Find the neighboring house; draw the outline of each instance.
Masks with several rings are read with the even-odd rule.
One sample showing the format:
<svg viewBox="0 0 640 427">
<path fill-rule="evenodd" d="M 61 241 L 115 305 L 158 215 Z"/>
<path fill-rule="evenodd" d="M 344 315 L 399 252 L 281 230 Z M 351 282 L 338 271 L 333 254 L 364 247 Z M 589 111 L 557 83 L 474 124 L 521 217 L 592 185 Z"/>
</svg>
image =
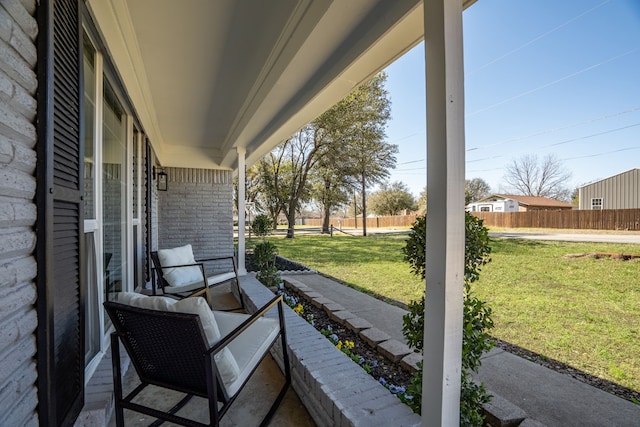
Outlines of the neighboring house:
<svg viewBox="0 0 640 427">
<path fill-rule="evenodd" d="M 472 212 L 523 212 L 537 210 L 568 210 L 573 209 L 572 205 L 568 203 L 544 197 L 501 194 L 494 194 L 476 202 L 467 205 L 466 210 Z"/>
<path fill-rule="evenodd" d="M 589 184 L 583 186 L 579 188 L 579 210 L 624 209 L 636 209 L 640 208 L 640 168 L 635 168 L 630 170 L 602 180 Z"/>
<path fill-rule="evenodd" d="M 462 9 L 474 0 L 455 3 L 444 0 L 428 14 L 419 0 L 361 0 L 355 8 L 351 2 L 311 2 L 260 1 L 242 2 L 145 0 L 1 0 L 0 13 L 0 426 L 66 426 L 75 424 L 81 411 L 93 403 L 84 390 L 109 348 L 111 326 L 101 307 L 116 292 L 144 288 L 150 279 L 150 250 L 192 243 L 196 257 L 233 254 L 233 174 L 238 173 L 239 212 L 244 211 L 244 170 L 281 142 L 422 40 L 428 20 L 435 45 L 446 38 L 448 43 L 427 52 L 427 63 L 449 71 L 425 75 L 428 88 L 448 87 L 454 95 L 432 90 L 426 98 L 429 112 L 445 118 L 429 128 L 430 158 L 439 165 L 448 162 L 449 151 L 464 152 L 464 140 L 449 136 L 451 126 L 463 135 L 463 110 L 448 107 L 449 98 L 462 94 Z M 461 327 L 455 314 L 461 307 L 444 310 L 462 299 L 436 300 L 425 322 L 435 338 L 446 329 L 448 340 L 434 340 L 425 353 L 425 371 L 433 372 L 429 393 L 430 417 L 455 420 L 460 387 L 445 385 L 459 373 Z M 434 174 L 441 195 L 456 182 L 462 190 L 465 175 L 454 167 Z M 462 293 L 462 271 L 444 275 L 445 262 L 431 267 L 429 274 L 441 274 L 447 291 Z M 434 250 L 461 257 L 465 246 L 433 241 Z M 462 229 L 465 220 L 441 215 L 442 221 Z M 168 189 L 160 192 L 159 179 L 167 179 Z M 238 241 L 239 253 L 244 253 L 244 235 Z M 452 138 L 447 150 L 437 149 Z M 245 257 L 237 258 L 241 272 Z"/>
</svg>

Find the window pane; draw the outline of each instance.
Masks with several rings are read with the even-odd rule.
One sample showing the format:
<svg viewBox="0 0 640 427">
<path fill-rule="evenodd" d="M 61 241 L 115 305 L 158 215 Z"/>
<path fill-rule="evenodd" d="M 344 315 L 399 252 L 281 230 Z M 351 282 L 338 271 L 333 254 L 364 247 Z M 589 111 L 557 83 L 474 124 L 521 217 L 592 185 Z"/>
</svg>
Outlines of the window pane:
<svg viewBox="0 0 640 427">
<path fill-rule="evenodd" d="M 85 364 L 89 363 L 96 355 L 100 349 L 100 333 L 98 292 L 97 285 L 96 253 L 94 233 L 85 233 L 85 251 L 87 287 L 87 295 L 85 331 Z"/>
<path fill-rule="evenodd" d="M 94 138 L 95 98 L 96 98 L 95 87 L 95 70 L 94 65 L 95 51 L 85 34 L 84 40 L 83 53 L 84 75 L 84 219 L 95 219 L 95 196 L 94 192 L 95 186 Z"/>
<path fill-rule="evenodd" d="M 124 235 L 126 218 L 125 213 L 125 186 L 126 122 L 123 110 L 112 88 L 105 78 L 104 84 L 103 119 L 103 244 L 105 268 L 104 274 L 105 294 L 105 300 L 113 300 L 113 293 L 123 289 L 123 281 L 126 264 L 125 242 Z"/>
<path fill-rule="evenodd" d="M 139 181 L 138 176 L 139 164 L 138 166 L 139 160 L 138 151 L 140 142 L 139 139 L 139 134 L 140 134 L 138 130 L 134 130 L 133 147 L 132 160 L 133 164 L 132 171 L 132 190 L 133 214 L 133 218 L 138 218 L 138 195 Z"/>
</svg>

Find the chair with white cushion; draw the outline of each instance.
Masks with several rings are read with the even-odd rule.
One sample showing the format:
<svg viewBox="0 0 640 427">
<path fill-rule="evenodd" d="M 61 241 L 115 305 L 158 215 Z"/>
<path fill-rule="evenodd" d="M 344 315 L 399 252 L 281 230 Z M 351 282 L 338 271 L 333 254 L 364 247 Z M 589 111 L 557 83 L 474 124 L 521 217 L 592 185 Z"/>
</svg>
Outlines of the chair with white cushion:
<svg viewBox="0 0 640 427">
<path fill-rule="evenodd" d="M 146 414 L 161 420 L 192 427 L 217 426 L 263 358 L 280 337 L 284 366 L 285 382 L 261 424 L 266 425 L 274 414 L 291 383 L 291 376 L 287 350 L 282 296 L 276 297 L 252 315 L 212 311 L 203 298 L 187 298 L 178 301 L 160 296 L 148 296 L 132 293 L 119 293 L 116 301 L 105 302 L 104 306 L 116 330 L 111 336 L 116 422 L 117 426 L 124 426 L 124 409 Z M 149 384 L 184 393 L 185 397 L 168 411 L 146 406 L 140 394 Z M 125 347 L 141 383 L 127 395 L 123 397 L 119 344 Z M 204 423 L 176 414 L 195 394 L 208 400 L 209 424 Z M 266 317 L 265 314 L 277 306 L 278 317 Z"/>
<path fill-rule="evenodd" d="M 204 295 L 211 306 L 212 302 L 209 292 L 209 288 L 231 281 L 235 282 L 241 306 L 230 310 L 244 309 L 244 304 L 234 256 L 210 258 L 195 260 L 191 244 L 169 249 L 161 249 L 150 253 L 155 267 L 152 279 L 152 294 L 156 296 L 160 288 L 163 294 L 179 298 Z M 206 270 L 206 266 L 213 262 L 218 265 L 222 264 L 227 271 L 219 271 L 209 275 Z"/>
</svg>

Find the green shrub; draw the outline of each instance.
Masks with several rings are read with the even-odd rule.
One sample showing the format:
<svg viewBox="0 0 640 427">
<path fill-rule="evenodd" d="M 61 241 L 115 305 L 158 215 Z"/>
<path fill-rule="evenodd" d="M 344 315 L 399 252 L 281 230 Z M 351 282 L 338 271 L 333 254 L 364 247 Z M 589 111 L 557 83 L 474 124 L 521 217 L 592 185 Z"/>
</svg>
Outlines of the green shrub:
<svg viewBox="0 0 640 427">
<path fill-rule="evenodd" d="M 270 234 L 273 229 L 273 223 L 269 216 L 265 214 L 260 214 L 255 217 L 251 224 L 251 230 L 253 234 L 264 239 L 268 234 Z"/>
<path fill-rule="evenodd" d="M 281 282 L 281 277 L 275 265 L 275 260 L 277 253 L 277 246 L 271 242 L 266 240 L 266 236 L 270 234 L 273 229 L 273 223 L 270 217 L 264 214 L 260 214 L 255 217 L 251 224 L 251 230 L 257 237 L 262 237 L 262 241 L 254 245 L 253 252 L 254 258 L 258 271 L 255 276 L 261 283 L 268 287 L 278 286 Z"/>
<path fill-rule="evenodd" d="M 275 258 L 277 254 L 277 249 L 276 245 L 269 241 L 265 240 L 260 242 L 255 245 L 253 250 L 254 258 L 256 265 L 258 269 L 262 269 L 266 267 L 275 265 Z"/>
<path fill-rule="evenodd" d="M 489 255 L 491 250 L 489 244 L 488 230 L 482 225 L 483 221 L 466 212 L 465 219 L 465 261 L 462 360 L 460 417 L 460 425 L 469 426 L 482 426 L 484 421 L 481 406 L 491 400 L 483 384 L 474 383 L 470 376 L 480 368 L 482 354 L 492 348 L 493 342 L 488 332 L 493 326 L 490 308 L 472 293 L 470 285 L 479 278 L 481 267 L 490 261 Z M 425 246 L 426 242 L 426 217 L 419 217 L 412 227 L 412 233 L 403 249 L 405 261 L 409 263 L 412 272 L 425 279 L 426 270 Z M 409 313 L 403 317 L 403 333 L 410 347 L 421 353 L 424 343 L 424 295 L 420 301 L 412 301 L 409 305 Z M 406 391 L 415 397 L 410 405 L 415 412 L 420 413 L 422 396 L 422 364 Z"/>
</svg>

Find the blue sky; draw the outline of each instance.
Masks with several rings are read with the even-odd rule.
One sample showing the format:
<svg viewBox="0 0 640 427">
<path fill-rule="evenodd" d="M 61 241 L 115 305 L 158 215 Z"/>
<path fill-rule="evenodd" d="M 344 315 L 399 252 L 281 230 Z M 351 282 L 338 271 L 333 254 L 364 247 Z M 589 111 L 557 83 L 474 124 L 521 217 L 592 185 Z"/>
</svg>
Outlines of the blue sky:
<svg viewBox="0 0 640 427">
<path fill-rule="evenodd" d="M 465 74 L 466 178 L 483 178 L 495 192 L 508 192 L 503 180 L 506 165 L 524 155 L 535 154 L 541 157 L 553 153 L 573 175 L 567 186 L 572 188 L 640 166 L 640 0 L 479 0 L 463 13 Z M 391 175 L 390 181 L 403 181 L 417 197 L 426 184 L 424 47 L 422 43 L 387 68 L 387 86 L 392 104 L 392 117 L 387 130 L 388 141 L 399 146 L 398 165 Z"/>
</svg>

